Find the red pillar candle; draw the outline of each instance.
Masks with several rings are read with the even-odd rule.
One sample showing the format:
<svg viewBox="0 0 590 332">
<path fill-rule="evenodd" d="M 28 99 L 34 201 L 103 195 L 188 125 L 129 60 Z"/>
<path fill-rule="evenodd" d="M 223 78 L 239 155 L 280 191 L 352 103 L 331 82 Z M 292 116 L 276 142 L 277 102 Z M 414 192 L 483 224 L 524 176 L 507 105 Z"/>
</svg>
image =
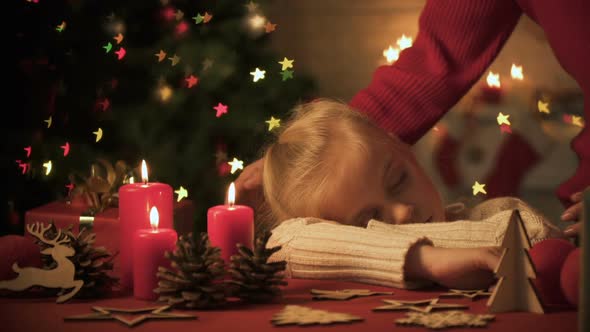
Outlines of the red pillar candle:
<svg viewBox="0 0 590 332">
<path fill-rule="evenodd" d="M 207 219 L 207 226 L 210 245 L 221 248 L 221 258 L 229 265 L 231 256 L 237 254 L 237 249 L 236 245 L 240 243 L 253 250 L 254 234 L 254 213 L 252 208 L 244 205 L 235 205 L 235 187 L 233 182 L 228 189 L 228 205 L 220 205 L 212 207 L 208 210 Z"/>
<path fill-rule="evenodd" d="M 122 289 L 129 290 L 133 289 L 133 244 L 131 240 L 137 230 L 145 228 L 149 217 L 151 207 L 157 207 L 159 214 L 159 225 L 163 228 L 173 228 L 173 190 L 171 186 L 161 183 L 149 183 L 145 161 L 142 161 L 142 183 L 134 183 L 121 186 L 119 190 L 119 219 L 121 224 L 119 253 L 120 257 L 120 282 Z"/>
<path fill-rule="evenodd" d="M 140 229 L 135 232 L 133 239 L 133 281 L 134 297 L 138 299 L 147 300 L 156 300 L 158 296 L 154 291 L 158 284 L 157 272 L 159 266 L 170 267 L 170 262 L 165 256 L 165 252 L 174 250 L 177 239 L 177 234 L 173 229 L 167 228 L 158 228 L 158 210 L 155 206 L 151 208 L 150 219 L 151 229 Z"/>
</svg>

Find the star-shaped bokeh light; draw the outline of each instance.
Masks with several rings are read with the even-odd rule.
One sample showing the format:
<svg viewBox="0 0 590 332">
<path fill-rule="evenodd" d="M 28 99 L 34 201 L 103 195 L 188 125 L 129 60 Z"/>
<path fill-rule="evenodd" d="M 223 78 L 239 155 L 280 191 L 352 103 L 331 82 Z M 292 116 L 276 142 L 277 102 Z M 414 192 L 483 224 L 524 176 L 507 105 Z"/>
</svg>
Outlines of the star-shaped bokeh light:
<svg viewBox="0 0 590 332">
<path fill-rule="evenodd" d="M 504 125 L 502 124 L 510 125 L 512 125 L 511 124 L 508 118 L 509 118 L 510 115 L 505 115 L 501 112 L 500 111 L 497 117 L 497 121 L 499 125 Z"/>
<path fill-rule="evenodd" d="M 238 159 L 234 157 L 232 161 L 231 161 L 227 163 L 231 166 L 231 170 L 230 173 L 233 174 L 238 170 L 238 169 L 243 170 L 243 161 L 239 160 Z"/>
<path fill-rule="evenodd" d="M 228 111 L 228 106 L 223 104 L 220 101 L 217 106 L 214 107 L 214 108 L 216 111 L 216 117 L 218 118 L 222 116 L 222 115 L 227 113 Z"/>
<path fill-rule="evenodd" d="M 548 114 L 550 113 L 549 104 L 548 102 L 543 102 L 542 100 L 538 100 L 537 105 L 539 112 Z"/>
<path fill-rule="evenodd" d="M 268 129 L 268 131 L 272 131 L 275 128 L 279 128 L 280 126 L 280 119 L 277 119 L 272 116 L 271 117 L 269 120 L 265 121 L 269 126 Z"/>
<path fill-rule="evenodd" d="M 472 185 L 473 194 L 474 196 L 478 194 L 478 193 L 487 194 L 487 193 L 485 189 L 485 184 L 481 184 L 477 181 L 476 180 L 473 186 Z"/>
<path fill-rule="evenodd" d="M 174 192 L 178 195 L 177 198 L 177 202 L 179 202 L 184 198 L 188 197 L 188 191 L 182 186 L 180 186 L 180 188 Z"/>
<path fill-rule="evenodd" d="M 288 58 L 284 57 L 284 59 L 278 63 L 282 65 L 282 69 L 281 70 L 283 71 L 290 68 L 293 68 L 293 64 L 294 60 L 289 60 Z"/>
<path fill-rule="evenodd" d="M 265 77 L 265 73 L 267 72 L 259 69 L 260 68 L 255 68 L 255 70 L 254 72 L 250 72 L 250 76 L 251 74 L 253 77 L 253 82 L 257 82 L 258 80 L 266 78 Z"/>
<path fill-rule="evenodd" d="M 51 173 L 52 169 L 52 161 L 50 160 L 48 161 L 44 163 L 43 162 L 43 166 L 45 169 L 45 175 L 49 175 Z"/>
</svg>

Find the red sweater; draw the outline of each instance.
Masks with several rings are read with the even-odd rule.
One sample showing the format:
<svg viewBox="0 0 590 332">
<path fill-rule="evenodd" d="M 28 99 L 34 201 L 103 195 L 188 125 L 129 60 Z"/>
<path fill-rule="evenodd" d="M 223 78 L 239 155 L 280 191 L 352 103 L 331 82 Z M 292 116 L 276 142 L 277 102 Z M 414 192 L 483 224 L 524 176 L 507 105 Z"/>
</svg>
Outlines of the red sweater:
<svg viewBox="0 0 590 332">
<path fill-rule="evenodd" d="M 542 27 L 551 46 L 562 67 L 576 80 L 583 91 L 586 100 L 584 111 L 586 122 L 590 122 L 590 20 L 590 0 L 433 0 L 426 3 L 419 20 L 419 33 L 412 47 L 403 51 L 398 61 L 392 65 L 379 67 L 368 87 L 360 91 L 350 102 L 352 106 L 366 113 L 385 129 L 396 133 L 407 143 L 412 144 L 422 137 L 461 98 L 484 73 L 513 31 L 522 13 L 528 15 Z M 569 195 L 590 186 L 590 129 L 587 124 L 578 136 L 572 140 L 571 146 L 579 158 L 578 168 L 572 176 L 557 189 L 557 194 L 564 204 L 569 205 Z"/>
</svg>

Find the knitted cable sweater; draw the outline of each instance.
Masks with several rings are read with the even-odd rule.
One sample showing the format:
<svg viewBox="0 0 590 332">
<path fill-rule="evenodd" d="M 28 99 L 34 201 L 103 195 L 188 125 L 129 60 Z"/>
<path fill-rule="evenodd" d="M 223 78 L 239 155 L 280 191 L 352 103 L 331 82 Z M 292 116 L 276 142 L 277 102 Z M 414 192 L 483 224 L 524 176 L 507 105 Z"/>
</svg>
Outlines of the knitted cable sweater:
<svg viewBox="0 0 590 332">
<path fill-rule="evenodd" d="M 561 236 L 561 231 L 553 225 L 540 213 L 519 199 L 506 197 L 493 199 L 479 204 L 475 208 L 452 213 L 462 219 L 450 222 L 439 222 L 420 224 L 393 225 L 374 220 L 370 220 L 366 228 L 340 224 L 336 222 L 315 218 L 295 218 L 284 221 L 272 231 L 267 247 L 282 246 L 281 250 L 271 256 L 270 261 L 287 260 L 286 276 L 293 278 L 326 279 L 339 279 L 384 286 L 410 289 L 424 286 L 424 282 L 406 280 L 404 273 L 407 253 L 411 247 L 417 244 L 430 244 L 438 247 L 469 248 L 491 246 L 499 246 L 502 241 L 513 209 L 519 210 L 529 237 L 533 244 L 547 238 Z"/>
</svg>

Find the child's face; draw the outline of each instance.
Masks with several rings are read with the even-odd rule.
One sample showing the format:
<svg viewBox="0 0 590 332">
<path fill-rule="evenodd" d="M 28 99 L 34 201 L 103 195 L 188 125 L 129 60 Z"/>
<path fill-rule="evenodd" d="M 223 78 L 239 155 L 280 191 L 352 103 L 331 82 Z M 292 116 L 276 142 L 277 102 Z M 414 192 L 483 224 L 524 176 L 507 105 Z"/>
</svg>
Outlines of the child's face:
<svg viewBox="0 0 590 332">
<path fill-rule="evenodd" d="M 384 143 L 371 145 L 367 155 L 360 156 L 349 156 L 350 151 L 345 145 L 335 148 L 341 151 L 338 158 L 344 163 L 334 166 L 335 171 L 330 187 L 320 205 L 319 209 L 321 217 L 351 225 L 365 227 L 370 219 L 375 219 L 392 224 L 419 223 L 444 220 L 444 210 L 440 196 L 430 179 L 419 165 L 409 147 L 392 139 Z"/>
</svg>

